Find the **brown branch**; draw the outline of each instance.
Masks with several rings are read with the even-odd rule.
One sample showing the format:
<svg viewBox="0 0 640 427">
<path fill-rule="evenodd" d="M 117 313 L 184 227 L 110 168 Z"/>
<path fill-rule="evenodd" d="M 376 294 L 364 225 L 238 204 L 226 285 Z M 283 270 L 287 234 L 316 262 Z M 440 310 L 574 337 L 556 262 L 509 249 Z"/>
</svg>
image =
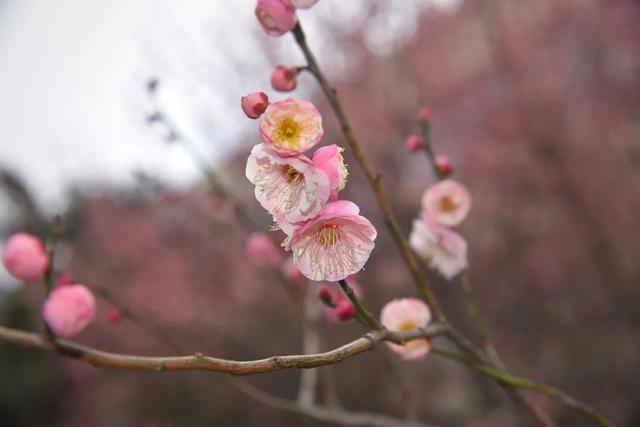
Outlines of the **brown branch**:
<svg viewBox="0 0 640 427">
<path fill-rule="evenodd" d="M 353 305 L 355 309 L 358 316 L 365 326 L 366 326 L 373 330 L 381 329 L 381 325 L 362 304 L 354 293 L 353 289 L 349 286 L 345 280 L 340 280 L 339 284 L 345 294 L 349 299 Z"/>
<path fill-rule="evenodd" d="M 338 348 L 322 353 L 306 355 L 297 355 L 275 356 L 263 359 L 247 361 L 239 361 L 216 358 L 196 353 L 189 356 L 161 357 L 153 357 L 112 353 L 81 345 L 70 341 L 59 339 L 52 341 L 38 334 L 0 326 L 0 340 L 35 349 L 53 352 L 98 367 L 113 369 L 134 370 L 163 372 L 168 371 L 207 371 L 237 375 L 248 375 L 290 369 L 302 369 L 313 368 L 337 363 L 372 349 L 380 342 L 385 340 L 404 341 L 420 338 L 432 338 L 443 333 L 445 329 L 441 324 L 432 324 L 428 328 L 400 334 L 384 330 L 372 331 L 353 341 Z"/>
</svg>

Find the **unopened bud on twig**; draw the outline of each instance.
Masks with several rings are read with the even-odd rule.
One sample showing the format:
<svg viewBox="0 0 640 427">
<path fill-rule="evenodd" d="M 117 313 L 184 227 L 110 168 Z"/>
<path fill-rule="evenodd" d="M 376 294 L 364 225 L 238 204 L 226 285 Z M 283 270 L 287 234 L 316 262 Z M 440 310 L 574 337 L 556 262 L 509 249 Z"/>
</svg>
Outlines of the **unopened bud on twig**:
<svg viewBox="0 0 640 427">
<path fill-rule="evenodd" d="M 293 91 L 296 87 L 296 82 L 297 70 L 294 68 L 290 68 L 282 66 L 278 66 L 273 69 L 271 77 L 271 84 L 273 88 L 278 91 L 285 92 Z"/>
<path fill-rule="evenodd" d="M 263 92 L 253 92 L 241 98 L 241 106 L 243 111 L 249 118 L 254 119 L 259 118 L 266 109 L 269 104 L 268 96 Z"/>
<path fill-rule="evenodd" d="M 422 138 L 418 135 L 415 134 L 410 136 L 405 140 L 405 146 L 407 150 L 411 152 L 415 152 L 420 150 L 424 147 L 424 143 Z"/>
</svg>

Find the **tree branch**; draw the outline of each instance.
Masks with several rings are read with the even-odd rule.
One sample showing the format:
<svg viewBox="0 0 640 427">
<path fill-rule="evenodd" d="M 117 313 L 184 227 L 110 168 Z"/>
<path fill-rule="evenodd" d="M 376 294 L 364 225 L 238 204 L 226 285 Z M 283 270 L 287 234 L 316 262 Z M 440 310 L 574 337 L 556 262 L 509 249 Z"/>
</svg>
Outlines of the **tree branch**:
<svg viewBox="0 0 640 427">
<path fill-rule="evenodd" d="M 59 339 L 52 341 L 38 334 L 0 326 L 0 340 L 35 349 L 53 352 L 98 367 L 114 369 L 164 372 L 169 371 L 206 371 L 238 375 L 248 375 L 290 369 L 308 369 L 337 363 L 373 349 L 379 342 L 387 340 L 404 341 L 420 338 L 432 338 L 446 331 L 441 324 L 433 324 L 425 329 L 417 330 L 402 334 L 381 330 L 370 332 L 357 339 L 338 348 L 322 353 L 306 355 L 295 355 L 275 356 L 258 360 L 240 361 L 216 358 L 197 353 L 189 356 L 155 357 L 112 353 L 81 345 L 70 341 Z"/>
</svg>

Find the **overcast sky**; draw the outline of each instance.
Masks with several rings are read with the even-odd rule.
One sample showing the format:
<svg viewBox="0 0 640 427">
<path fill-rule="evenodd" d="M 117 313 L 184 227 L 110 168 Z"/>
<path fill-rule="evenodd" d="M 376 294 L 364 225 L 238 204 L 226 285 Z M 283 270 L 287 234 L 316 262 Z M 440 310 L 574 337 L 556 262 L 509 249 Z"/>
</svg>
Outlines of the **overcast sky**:
<svg viewBox="0 0 640 427">
<path fill-rule="evenodd" d="M 300 54 L 289 35 L 266 40 L 253 14 L 254 0 L 221 1 L 203 0 L 30 0 L 0 0 L 0 165 L 20 174 L 34 191 L 41 206 L 51 213 L 64 207 L 68 185 L 88 185 L 98 182 L 125 184 L 132 179 L 132 171 L 145 171 L 177 185 L 189 183 L 198 176 L 192 162 L 180 147 L 161 143 L 159 132 L 151 131 L 144 123 L 144 117 L 150 108 L 142 87 L 149 76 L 158 76 L 162 80 L 161 103 L 197 145 L 213 159 L 223 155 L 254 124 L 243 117 L 238 105 L 239 96 L 249 91 L 269 88 L 268 81 L 273 58 L 267 58 L 256 41 L 260 36 L 277 51 L 276 60 L 286 64 L 300 63 Z M 347 24 L 358 18 L 358 14 L 366 0 L 322 0 L 313 8 L 299 13 L 324 65 L 332 72 L 349 67 L 350 61 L 332 36 L 318 31 L 318 20 L 327 18 Z M 392 0 L 366 35 L 367 43 L 382 53 L 411 35 L 416 23 L 416 14 L 430 2 L 426 0 Z M 439 0 L 445 5 L 452 0 Z"/>
</svg>

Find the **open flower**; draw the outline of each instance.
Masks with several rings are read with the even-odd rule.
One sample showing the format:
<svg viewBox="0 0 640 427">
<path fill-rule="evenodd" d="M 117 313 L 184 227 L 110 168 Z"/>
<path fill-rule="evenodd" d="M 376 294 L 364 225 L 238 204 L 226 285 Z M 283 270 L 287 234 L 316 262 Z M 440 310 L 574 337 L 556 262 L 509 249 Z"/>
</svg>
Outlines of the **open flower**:
<svg viewBox="0 0 640 427">
<path fill-rule="evenodd" d="M 395 332 L 409 332 L 418 328 L 425 328 L 431 320 L 431 313 L 427 305 L 423 302 L 414 298 L 405 298 L 401 299 L 395 299 L 389 302 L 383 307 L 380 318 L 381 324 L 386 328 Z M 412 340 L 407 342 L 403 345 L 387 342 L 390 349 L 401 356 L 404 360 L 418 360 L 424 358 L 431 348 L 430 341 L 425 338 Z"/>
<path fill-rule="evenodd" d="M 441 273 L 448 280 L 449 280 L 464 270 L 467 266 L 467 243 L 459 234 L 437 223 L 428 215 L 423 213 L 422 218 L 414 220 L 412 230 L 409 239 L 410 245 L 417 254 L 423 259 L 428 262 L 430 267 L 435 269 Z"/>
<path fill-rule="evenodd" d="M 328 177 L 331 190 L 331 198 L 333 199 L 337 198 L 337 193 L 343 189 L 344 189 L 348 172 L 345 166 L 342 154 L 343 148 L 339 147 L 335 144 L 322 147 L 316 150 L 312 157 L 312 160 L 315 166 L 321 169 Z"/>
<path fill-rule="evenodd" d="M 307 151 L 319 142 L 323 134 L 322 119 L 321 115 L 314 105 L 307 101 L 288 99 L 273 103 L 269 106 L 260 119 L 259 129 L 261 138 L 264 143 L 279 154 L 285 156 L 295 155 Z"/>
<path fill-rule="evenodd" d="M 422 208 L 436 221 L 444 225 L 451 226 L 455 226 L 461 223 L 467 216 L 471 207 L 471 197 L 469 192 L 465 186 L 453 180 L 443 180 L 428 188 L 424 194 L 422 200 Z"/>
<path fill-rule="evenodd" d="M 322 207 L 328 200 L 330 193 L 329 180 L 324 172 L 315 167 L 309 158 L 303 155 L 288 157 L 281 157 L 262 144 L 258 144 L 253 148 L 246 165 L 246 176 L 255 186 L 255 195 L 260 204 L 276 219 L 282 219 L 287 222 L 292 223 L 300 222 L 316 216 Z"/>
<path fill-rule="evenodd" d="M 303 274 L 308 278 L 315 281 L 338 281 L 361 270 L 367 261 L 375 245 L 374 241 L 377 235 L 376 230 L 368 220 L 360 215 L 358 206 L 351 202 L 342 200 L 329 203 L 323 207 L 318 216 L 304 223 L 289 237 L 284 242 L 286 249 L 292 249 L 295 263 Z"/>
<path fill-rule="evenodd" d="M 3 257 L 4 266 L 11 275 L 16 278 L 23 281 L 30 282 L 38 280 L 43 276 L 49 265 L 49 258 L 41 240 L 35 236 L 25 233 L 16 233 L 11 236 L 5 245 Z"/>
<path fill-rule="evenodd" d="M 95 299 L 92 293 L 86 286 L 79 284 L 69 285 L 54 288 L 45 301 L 43 307 L 43 316 L 47 324 L 56 335 L 67 338 L 75 335 L 84 330 L 92 320 L 96 312 Z"/>
<path fill-rule="evenodd" d="M 282 35 L 294 28 L 297 22 L 297 17 L 295 13 L 295 7 L 291 4 L 289 0 L 258 0 L 255 10 L 255 14 L 263 28 L 269 35 L 276 36 Z"/>
</svg>

